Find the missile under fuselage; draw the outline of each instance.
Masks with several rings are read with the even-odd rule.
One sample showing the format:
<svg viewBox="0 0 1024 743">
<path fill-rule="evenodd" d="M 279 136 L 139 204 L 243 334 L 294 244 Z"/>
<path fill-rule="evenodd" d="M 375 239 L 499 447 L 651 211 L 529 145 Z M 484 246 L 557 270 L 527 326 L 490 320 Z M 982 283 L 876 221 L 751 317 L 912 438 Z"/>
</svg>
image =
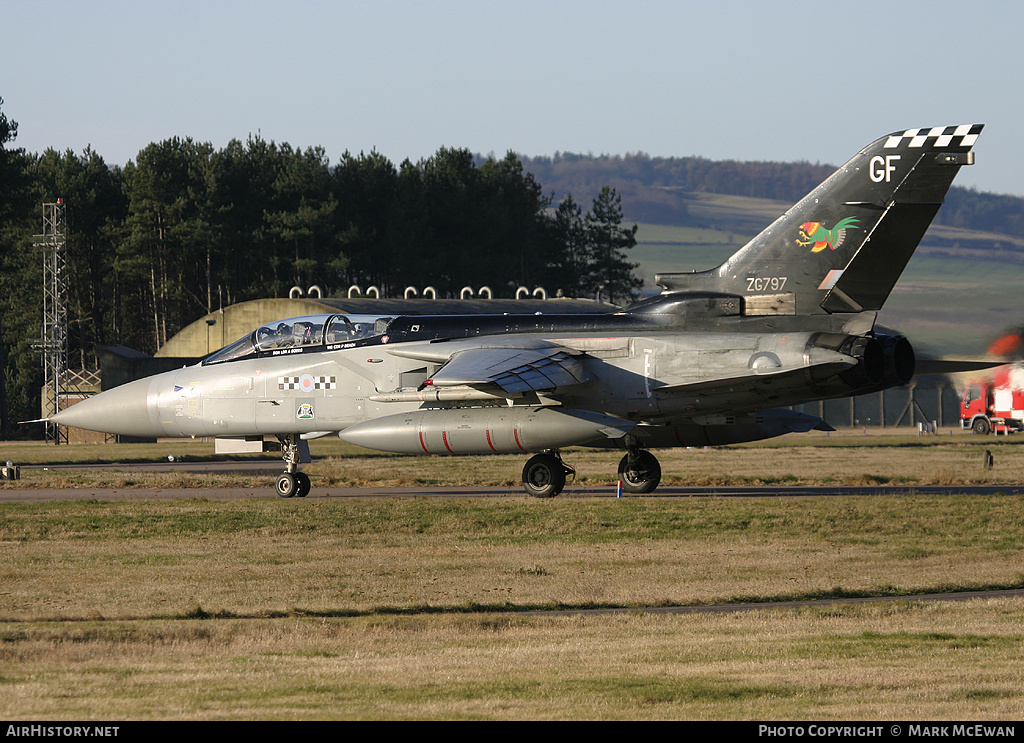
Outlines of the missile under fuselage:
<svg viewBox="0 0 1024 743">
<path fill-rule="evenodd" d="M 403 453 L 454 454 L 532 452 L 623 437 L 636 426 L 631 421 L 588 411 L 569 409 L 558 406 L 525 406 L 507 407 L 494 406 L 475 408 L 424 409 L 372 419 L 347 428 L 338 434 L 343 440 L 366 448 Z"/>
</svg>

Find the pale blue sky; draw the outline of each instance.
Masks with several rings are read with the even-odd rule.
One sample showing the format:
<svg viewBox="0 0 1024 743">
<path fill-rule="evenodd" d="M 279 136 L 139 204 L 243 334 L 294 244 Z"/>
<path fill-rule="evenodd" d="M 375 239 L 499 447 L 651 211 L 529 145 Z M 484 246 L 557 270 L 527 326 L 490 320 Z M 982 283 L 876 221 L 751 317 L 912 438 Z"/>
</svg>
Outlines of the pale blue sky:
<svg viewBox="0 0 1024 743">
<path fill-rule="evenodd" d="M 261 0 L 39 2 L 0 0 L 0 94 L 5 115 L 21 124 L 15 145 L 33 151 L 93 148 L 110 164 L 124 164 L 149 142 L 186 135 L 219 147 L 252 134 L 297 146 L 322 145 L 334 164 L 344 152 L 378 150 L 397 163 L 429 156 L 441 146 L 465 147 L 479 153 L 549 155 L 557 151 L 766 160 L 801 160 L 837 164 L 880 135 L 912 127 L 984 122 L 975 166 L 962 171 L 956 183 L 994 192 L 1024 194 L 1024 149 L 1017 135 L 1024 120 L 1024 2 L 830 2 L 523 0 L 518 2 Z"/>
</svg>

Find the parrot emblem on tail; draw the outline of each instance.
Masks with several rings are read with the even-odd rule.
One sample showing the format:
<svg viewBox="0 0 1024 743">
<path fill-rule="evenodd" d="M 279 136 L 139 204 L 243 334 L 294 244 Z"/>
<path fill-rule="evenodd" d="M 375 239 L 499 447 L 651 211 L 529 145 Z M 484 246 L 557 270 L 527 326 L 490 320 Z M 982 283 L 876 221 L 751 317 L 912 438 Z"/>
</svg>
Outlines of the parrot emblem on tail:
<svg viewBox="0 0 1024 743">
<path fill-rule="evenodd" d="M 852 217 L 848 217 L 841 220 L 831 229 L 825 227 L 819 222 L 808 222 L 801 225 L 800 230 L 800 237 L 796 240 L 797 244 L 804 247 L 813 245 L 811 252 L 817 253 L 827 248 L 834 251 L 842 244 L 846 236 L 846 230 L 857 228 L 859 224 L 859 219 Z"/>
</svg>

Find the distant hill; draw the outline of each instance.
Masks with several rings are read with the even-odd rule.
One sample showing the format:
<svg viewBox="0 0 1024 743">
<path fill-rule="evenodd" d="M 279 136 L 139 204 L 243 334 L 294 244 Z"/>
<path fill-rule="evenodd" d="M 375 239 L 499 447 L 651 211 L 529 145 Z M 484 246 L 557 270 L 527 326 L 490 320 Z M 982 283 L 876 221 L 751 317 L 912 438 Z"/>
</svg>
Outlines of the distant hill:
<svg viewBox="0 0 1024 743">
<path fill-rule="evenodd" d="M 807 163 L 715 161 L 699 157 L 666 158 L 637 154 L 618 156 L 557 153 L 551 157 L 522 158 L 524 168 L 533 174 L 556 204 L 569 192 L 579 204 L 588 204 L 604 184 L 614 187 L 622 197 L 625 216 L 631 221 L 748 232 L 752 224 L 747 216 L 733 212 L 736 222 L 728 222 L 729 215 L 717 214 L 710 219 L 707 210 L 696 208 L 704 194 L 725 195 L 779 201 L 790 205 L 804 196 L 833 172 L 837 166 Z M 980 192 L 953 186 L 934 224 L 1024 238 L 1024 198 Z M 1004 245 L 1004 249 L 1024 251 L 1023 242 L 1018 246 Z"/>
</svg>

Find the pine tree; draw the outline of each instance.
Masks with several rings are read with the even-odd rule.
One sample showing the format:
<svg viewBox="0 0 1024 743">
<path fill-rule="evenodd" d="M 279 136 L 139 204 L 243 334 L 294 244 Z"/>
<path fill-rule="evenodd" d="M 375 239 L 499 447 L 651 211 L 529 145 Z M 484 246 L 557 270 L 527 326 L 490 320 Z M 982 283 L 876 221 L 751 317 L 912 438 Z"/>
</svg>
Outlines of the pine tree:
<svg viewBox="0 0 1024 743">
<path fill-rule="evenodd" d="M 636 245 L 637 224 L 627 228 L 622 225 L 623 217 L 621 198 L 613 188 L 605 185 L 594 200 L 591 211 L 586 216 L 588 247 L 588 265 L 582 283 L 584 289 L 595 295 L 606 295 L 610 303 L 623 303 L 635 300 L 644 282 L 632 273 L 639 264 L 628 262 L 625 253 Z"/>
</svg>

